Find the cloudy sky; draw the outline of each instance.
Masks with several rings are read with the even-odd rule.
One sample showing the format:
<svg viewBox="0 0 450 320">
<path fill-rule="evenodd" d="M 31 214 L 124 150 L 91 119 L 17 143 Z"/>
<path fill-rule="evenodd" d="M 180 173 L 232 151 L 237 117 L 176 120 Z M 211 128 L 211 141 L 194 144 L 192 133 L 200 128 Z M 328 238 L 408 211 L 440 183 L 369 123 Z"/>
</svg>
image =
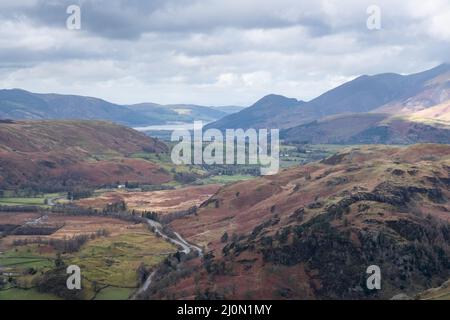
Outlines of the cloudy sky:
<svg viewBox="0 0 450 320">
<path fill-rule="evenodd" d="M 316 0 L 312 1 L 290 0 L 77 0 L 0 0 L 0 88 L 20 88 L 37 92 L 51 92 L 90 95 L 125 104 L 142 102 L 175 103 L 192 103 L 208 105 L 250 105 L 265 94 L 274 93 L 307 100 L 359 75 L 387 72 L 410 73 L 427 69 L 450 60 L 450 0 L 387 0 L 383 1 L 369 0 Z M 67 7 L 73 4 L 81 6 L 81 30 L 66 29 Z M 381 30 L 369 30 L 366 25 L 368 6 L 377 4 L 381 10 Z"/>
</svg>

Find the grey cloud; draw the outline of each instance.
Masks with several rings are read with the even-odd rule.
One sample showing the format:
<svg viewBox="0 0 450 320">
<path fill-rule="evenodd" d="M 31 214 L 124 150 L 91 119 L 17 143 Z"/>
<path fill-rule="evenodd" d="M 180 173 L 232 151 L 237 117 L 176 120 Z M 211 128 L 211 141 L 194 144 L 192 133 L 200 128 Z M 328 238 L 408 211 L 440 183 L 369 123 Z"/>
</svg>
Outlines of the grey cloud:
<svg viewBox="0 0 450 320">
<path fill-rule="evenodd" d="M 135 39 L 147 32 L 207 32 L 220 28 L 237 28 L 241 29 L 254 28 L 281 28 L 296 25 L 303 25 L 310 28 L 312 34 L 320 35 L 331 32 L 330 26 L 325 22 L 318 19 L 319 12 L 309 12 L 310 4 L 304 5 L 297 1 L 271 1 L 265 0 L 229 1 L 215 0 L 211 1 L 191 0 L 156 0 L 148 1 L 130 0 L 63 0 L 59 1 L 41 0 L 36 0 L 34 6 L 28 5 L 23 7 L 17 6 L 7 7 L 6 13 L 11 16 L 18 15 L 25 15 L 37 23 L 54 27 L 64 28 L 66 17 L 66 8 L 70 5 L 75 4 L 80 5 L 82 12 L 83 29 L 90 33 L 110 38 Z M 289 15 L 294 9 L 295 15 Z"/>
<path fill-rule="evenodd" d="M 151 100 L 164 103 L 187 102 L 206 104 L 250 104 L 261 95 L 274 92 L 302 99 L 309 99 L 330 88 L 361 74 L 371 74 L 389 71 L 407 73 L 429 68 L 448 59 L 450 55 L 450 33 L 430 23 L 436 15 L 450 11 L 450 5 L 442 0 L 436 0 L 440 6 L 419 1 L 381 0 L 383 28 L 379 32 L 366 29 L 366 8 L 373 0 L 319 1 L 275 0 L 167 0 L 163 1 L 113 0 L 37 0 L 5 1 L 0 2 L 0 87 L 22 87 L 29 90 L 89 94 L 124 103 Z M 69 4 L 79 4 L 82 9 L 82 31 L 65 30 L 66 9 Z"/>
</svg>

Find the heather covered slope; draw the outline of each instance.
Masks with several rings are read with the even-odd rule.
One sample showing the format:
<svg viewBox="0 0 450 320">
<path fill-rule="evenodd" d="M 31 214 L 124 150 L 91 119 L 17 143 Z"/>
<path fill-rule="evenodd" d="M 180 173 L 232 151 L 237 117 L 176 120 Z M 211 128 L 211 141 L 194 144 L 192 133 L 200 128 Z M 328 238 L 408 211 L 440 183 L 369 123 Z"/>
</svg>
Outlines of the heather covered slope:
<svg viewBox="0 0 450 320">
<path fill-rule="evenodd" d="M 423 119 L 432 119 L 435 121 L 441 122 L 450 123 L 450 100 L 449 100 L 442 103 L 426 109 L 413 113 L 411 118 L 414 120 L 418 120 L 419 121 Z"/>
<path fill-rule="evenodd" d="M 145 152 L 156 153 L 167 152 L 167 146 L 161 142 L 131 129 L 110 123 L 94 121 L 20 121 L 11 123 L 7 122 L 0 123 L 0 189 L 18 188 L 29 187 L 40 190 L 59 189 L 69 189 L 76 186 L 89 187 L 128 181 L 147 183 L 162 183 L 170 180 L 170 176 L 157 165 L 148 161 L 130 158 L 134 153 Z"/>
<path fill-rule="evenodd" d="M 204 246 L 207 253 L 204 259 L 188 263 L 183 277 L 170 283 L 180 272 L 173 272 L 154 285 L 154 290 L 148 293 L 153 297 L 198 298 L 270 298 L 297 299 L 390 298 L 400 293 L 413 295 L 429 288 L 439 286 L 450 277 L 450 146 L 429 144 L 400 148 L 375 146 L 350 149 L 321 162 L 284 170 L 277 175 L 239 183 L 223 188 L 196 215 L 172 222 L 172 228 L 194 243 Z M 381 291 L 368 291 L 365 285 L 367 267 L 374 264 L 381 267 L 383 283 Z"/>
<path fill-rule="evenodd" d="M 445 108 L 440 106 L 439 109 L 431 108 L 406 116 L 394 116 L 387 114 L 369 113 L 349 114 L 327 117 L 317 121 L 284 130 L 281 134 L 282 138 L 290 142 L 314 144 L 404 144 L 427 143 L 450 143 L 450 123 L 445 120 L 447 116 Z"/>
</svg>

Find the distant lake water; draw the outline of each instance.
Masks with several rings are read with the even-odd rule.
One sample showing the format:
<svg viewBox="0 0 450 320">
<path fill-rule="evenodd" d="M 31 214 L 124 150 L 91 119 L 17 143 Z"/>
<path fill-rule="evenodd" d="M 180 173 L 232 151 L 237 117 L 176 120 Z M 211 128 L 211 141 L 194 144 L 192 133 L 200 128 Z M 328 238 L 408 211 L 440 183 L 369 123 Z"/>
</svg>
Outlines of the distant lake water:
<svg viewBox="0 0 450 320">
<path fill-rule="evenodd" d="M 171 124 L 157 125 L 153 125 L 142 127 L 136 127 L 134 128 L 135 130 L 144 132 L 147 131 L 164 131 L 185 130 L 193 130 L 194 128 L 194 124 L 192 123 L 173 123 Z M 208 123 L 209 122 L 205 122 L 202 124 L 207 125 Z"/>
</svg>

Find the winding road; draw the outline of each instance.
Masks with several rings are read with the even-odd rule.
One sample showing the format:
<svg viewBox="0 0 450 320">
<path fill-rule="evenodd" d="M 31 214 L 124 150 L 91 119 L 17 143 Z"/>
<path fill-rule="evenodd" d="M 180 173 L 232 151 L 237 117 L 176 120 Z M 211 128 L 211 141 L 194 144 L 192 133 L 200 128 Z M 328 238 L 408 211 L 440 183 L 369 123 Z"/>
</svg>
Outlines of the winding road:
<svg viewBox="0 0 450 320">
<path fill-rule="evenodd" d="M 176 238 L 173 238 L 164 233 L 162 225 L 158 222 L 150 219 L 146 219 L 148 224 L 154 231 L 154 233 L 159 235 L 165 240 L 181 248 L 178 252 L 188 254 L 192 251 L 197 251 L 199 256 L 202 257 L 203 255 L 203 250 L 199 247 L 188 242 L 177 232 L 173 232 Z M 153 278 L 158 270 L 154 270 L 147 278 L 143 285 L 133 294 L 132 299 L 134 299 L 140 294 L 144 292 L 148 289 L 152 282 Z M 49 206 L 54 206 L 56 205 L 55 201 L 66 198 L 64 197 L 55 197 L 46 199 Z"/>
<path fill-rule="evenodd" d="M 162 225 L 158 222 L 150 219 L 146 219 L 149 226 L 153 228 L 154 232 L 159 235 L 165 240 L 183 249 L 178 251 L 183 253 L 188 254 L 192 251 L 197 251 L 199 256 L 203 256 L 203 250 L 199 247 L 189 243 L 176 232 L 173 232 L 177 239 L 169 237 L 168 235 L 164 233 Z M 158 270 L 154 270 L 147 278 L 143 285 L 136 291 L 132 297 L 134 299 L 140 294 L 144 292 L 148 289 L 151 284 L 154 277 L 157 271 Z"/>
<path fill-rule="evenodd" d="M 192 251 L 197 251 L 200 257 L 201 256 L 203 255 L 203 251 L 200 247 L 193 245 L 189 243 L 176 232 L 173 232 L 177 239 L 172 238 L 165 234 L 162 230 L 162 225 L 159 223 L 155 221 L 150 219 L 146 219 L 149 226 L 153 228 L 155 233 L 158 234 L 164 239 L 182 248 L 181 252 L 188 254 Z"/>
<path fill-rule="evenodd" d="M 47 200 L 47 205 L 50 206 L 56 206 L 56 203 L 55 202 L 59 200 L 62 200 L 68 198 L 65 196 L 58 196 L 56 197 L 49 198 L 45 199 Z"/>
</svg>

